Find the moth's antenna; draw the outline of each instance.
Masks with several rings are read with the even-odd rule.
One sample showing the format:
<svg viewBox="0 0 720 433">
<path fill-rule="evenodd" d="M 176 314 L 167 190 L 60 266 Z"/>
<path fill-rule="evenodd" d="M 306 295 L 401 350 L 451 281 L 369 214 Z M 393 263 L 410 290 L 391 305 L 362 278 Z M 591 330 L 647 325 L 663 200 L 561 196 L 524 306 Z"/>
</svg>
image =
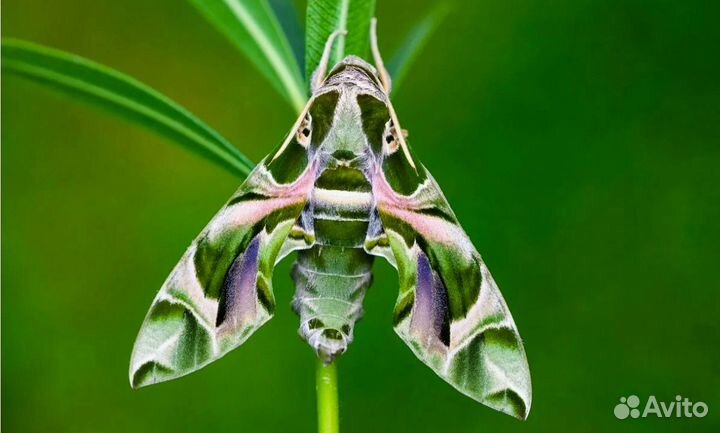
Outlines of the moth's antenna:
<svg viewBox="0 0 720 433">
<path fill-rule="evenodd" d="M 313 72 L 311 80 L 311 92 L 314 92 L 323 82 L 325 80 L 331 53 L 335 39 L 339 36 L 347 34 L 347 30 L 337 30 L 330 35 L 325 45 L 321 59 L 315 71 Z"/>
<path fill-rule="evenodd" d="M 376 68 L 377 68 L 381 83 L 387 95 L 389 95 L 391 88 L 391 79 L 382 59 L 377 42 L 377 20 L 374 16 L 371 20 L 370 40 L 371 48 Z M 401 127 L 396 113 L 392 104 L 388 98 L 388 104 L 389 113 L 396 131 L 397 139 L 408 162 L 417 173 L 417 168 L 414 161 L 411 156 L 409 149 L 405 140 L 405 132 Z"/>
<path fill-rule="evenodd" d="M 387 95 L 391 90 L 391 78 L 385 66 L 378 47 L 377 38 L 377 18 L 373 17 L 371 20 L 370 41 L 371 45 L 371 49 L 375 65 L 378 71 L 380 79 Z"/>
</svg>

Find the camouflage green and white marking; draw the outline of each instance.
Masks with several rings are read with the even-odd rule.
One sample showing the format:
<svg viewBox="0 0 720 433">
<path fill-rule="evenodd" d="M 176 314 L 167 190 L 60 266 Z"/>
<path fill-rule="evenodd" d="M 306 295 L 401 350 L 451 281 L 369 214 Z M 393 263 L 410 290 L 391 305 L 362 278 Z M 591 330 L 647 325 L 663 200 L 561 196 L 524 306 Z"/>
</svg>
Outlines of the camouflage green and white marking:
<svg viewBox="0 0 720 433">
<path fill-rule="evenodd" d="M 375 256 L 386 258 L 399 273 L 399 294 L 394 313 L 394 328 L 419 359 L 461 392 L 493 408 L 519 418 L 527 418 L 531 402 L 530 375 L 522 343 L 510 313 L 488 269 L 460 225 L 435 180 L 411 152 L 389 98 L 390 82 L 373 40 L 376 68 L 356 57 L 347 57 L 326 75 L 327 55 L 313 77 L 312 97 L 284 143 L 262 161 L 188 249 L 157 295 L 141 328 L 131 359 L 130 380 L 134 388 L 179 377 L 201 368 L 242 344 L 252 333 L 273 316 L 275 304 L 272 286 L 272 269 L 287 254 L 298 251 L 292 274 L 297 287 L 292 307 L 300 317 L 300 334 L 327 364 L 346 351 L 353 338 L 354 323 L 362 316 L 362 301 L 372 281 L 371 270 Z"/>
</svg>

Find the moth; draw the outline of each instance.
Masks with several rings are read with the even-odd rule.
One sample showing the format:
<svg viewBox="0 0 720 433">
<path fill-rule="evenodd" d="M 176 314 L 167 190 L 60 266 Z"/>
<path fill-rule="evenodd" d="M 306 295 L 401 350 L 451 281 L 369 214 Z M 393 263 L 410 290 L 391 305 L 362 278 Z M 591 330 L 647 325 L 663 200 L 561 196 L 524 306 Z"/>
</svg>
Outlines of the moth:
<svg viewBox="0 0 720 433">
<path fill-rule="evenodd" d="M 140 329 L 131 358 L 130 381 L 134 388 L 180 377 L 201 368 L 242 344 L 274 314 L 276 303 L 271 284 L 274 266 L 291 252 L 298 252 L 292 275 L 297 289 L 291 306 L 300 318 L 299 334 L 327 364 L 345 352 L 353 339 L 355 324 L 362 315 L 362 302 L 372 281 L 371 270 L 375 257 L 382 257 L 398 270 L 399 292 L 393 315 L 394 329 L 420 360 L 462 393 L 490 407 L 524 420 L 531 405 L 531 382 L 523 344 L 507 306 L 486 265 L 461 226 L 435 180 L 410 149 L 389 97 L 391 82 L 380 55 L 373 21 L 370 39 L 375 66 L 355 56 L 348 56 L 328 72 L 330 54 L 337 32 L 328 40 L 319 66 L 311 80 L 312 96 L 284 142 L 261 162 L 185 252 L 156 297 Z"/>
</svg>

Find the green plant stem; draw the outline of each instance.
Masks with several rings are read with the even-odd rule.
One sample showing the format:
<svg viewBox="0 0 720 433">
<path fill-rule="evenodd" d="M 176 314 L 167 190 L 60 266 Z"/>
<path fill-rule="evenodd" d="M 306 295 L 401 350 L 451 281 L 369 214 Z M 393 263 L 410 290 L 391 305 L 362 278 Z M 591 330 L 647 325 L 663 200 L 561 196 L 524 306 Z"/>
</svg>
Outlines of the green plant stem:
<svg viewBox="0 0 720 433">
<path fill-rule="evenodd" d="M 337 374 L 337 368 L 335 362 L 325 366 L 322 360 L 317 359 L 316 378 L 317 408 L 318 406 L 318 433 L 339 433 L 339 412 L 338 397 Z"/>
</svg>

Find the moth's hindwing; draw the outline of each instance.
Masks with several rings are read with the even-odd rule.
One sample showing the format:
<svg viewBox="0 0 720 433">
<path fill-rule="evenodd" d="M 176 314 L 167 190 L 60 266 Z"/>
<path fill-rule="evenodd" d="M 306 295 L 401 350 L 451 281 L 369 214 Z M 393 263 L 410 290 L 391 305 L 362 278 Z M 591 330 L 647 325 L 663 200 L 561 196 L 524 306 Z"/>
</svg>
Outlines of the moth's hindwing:
<svg viewBox="0 0 720 433">
<path fill-rule="evenodd" d="M 272 316 L 275 304 L 271 285 L 273 268 L 278 261 L 292 250 L 310 247 L 312 235 L 304 232 L 296 223 L 311 190 L 314 174 L 307 162 L 289 178 L 287 170 L 281 170 L 286 178 L 279 182 L 274 174 L 274 165 L 284 163 L 283 158 L 277 158 L 271 163 L 260 163 L 231 199 L 194 241 L 170 275 L 153 302 L 138 335 L 131 359 L 130 382 L 134 388 L 179 377 L 201 368 L 237 347 Z M 296 141 L 291 139 L 281 150 L 297 161 L 302 159 L 299 153 L 304 151 Z"/>
<path fill-rule="evenodd" d="M 404 178 L 404 183 L 395 180 L 396 169 L 386 164 L 383 169 L 377 168 L 373 189 L 379 214 L 399 275 L 400 291 L 394 314 L 395 330 L 421 360 L 461 392 L 486 405 L 521 419 L 526 418 L 531 404 L 531 382 L 523 344 L 507 306 L 490 273 L 468 237 L 459 225 L 451 209 L 435 181 L 421 164 L 415 163 L 416 175 Z M 395 164 L 402 163 L 402 152 L 392 155 L 399 159 Z M 415 181 L 413 186 L 406 181 Z M 388 255 L 378 251 L 377 255 Z"/>
</svg>

